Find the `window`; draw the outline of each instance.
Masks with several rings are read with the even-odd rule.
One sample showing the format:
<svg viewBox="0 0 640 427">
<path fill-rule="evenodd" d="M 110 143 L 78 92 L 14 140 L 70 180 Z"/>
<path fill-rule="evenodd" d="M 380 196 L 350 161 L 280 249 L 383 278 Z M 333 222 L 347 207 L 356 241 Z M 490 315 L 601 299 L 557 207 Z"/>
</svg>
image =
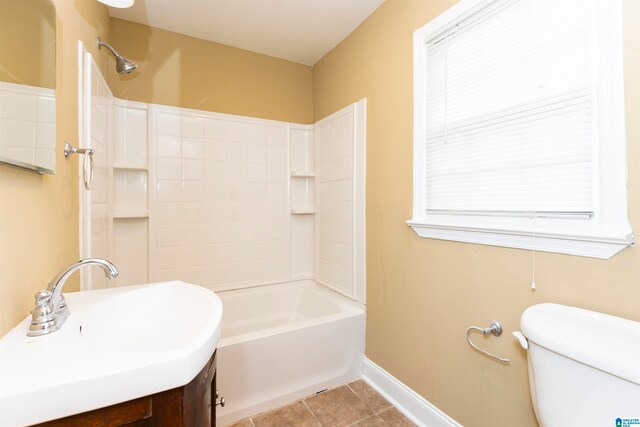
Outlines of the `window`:
<svg viewBox="0 0 640 427">
<path fill-rule="evenodd" d="M 621 4 L 619 0 L 464 0 L 414 33 L 414 217 L 408 222 L 420 236 L 424 237 L 608 258 L 634 241 L 627 218 L 626 183 L 626 148 L 622 70 Z"/>
</svg>

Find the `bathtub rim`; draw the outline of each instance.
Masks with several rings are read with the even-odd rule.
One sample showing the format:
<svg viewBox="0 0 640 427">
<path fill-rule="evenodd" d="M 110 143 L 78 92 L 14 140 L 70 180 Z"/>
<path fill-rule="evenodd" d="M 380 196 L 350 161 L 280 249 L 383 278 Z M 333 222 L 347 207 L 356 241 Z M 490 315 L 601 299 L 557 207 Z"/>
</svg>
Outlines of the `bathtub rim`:
<svg viewBox="0 0 640 427">
<path fill-rule="evenodd" d="M 224 306 L 224 299 L 225 295 L 236 295 L 269 293 L 280 292 L 285 290 L 300 289 L 309 289 L 313 292 L 321 294 L 325 297 L 331 299 L 338 307 L 341 312 L 338 313 L 290 323 L 283 325 L 250 332 L 228 337 L 222 335 L 218 344 L 218 348 L 224 347 L 244 342 L 250 340 L 269 337 L 284 333 L 301 329 L 346 318 L 358 316 L 366 316 L 366 305 L 353 300 L 334 290 L 327 287 L 312 279 L 305 279 L 301 280 L 295 280 L 267 285 L 257 285 L 253 287 L 222 291 L 215 291 L 211 288 L 207 288 L 218 295 L 222 301 Z"/>
</svg>

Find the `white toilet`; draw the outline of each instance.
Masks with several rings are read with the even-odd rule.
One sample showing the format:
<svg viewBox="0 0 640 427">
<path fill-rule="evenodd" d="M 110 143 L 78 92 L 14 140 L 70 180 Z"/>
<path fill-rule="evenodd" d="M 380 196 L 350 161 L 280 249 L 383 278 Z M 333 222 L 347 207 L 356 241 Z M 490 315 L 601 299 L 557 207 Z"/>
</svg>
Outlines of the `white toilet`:
<svg viewBox="0 0 640 427">
<path fill-rule="evenodd" d="M 514 332 L 523 347 L 528 350 L 528 361 L 530 392 L 537 419 L 542 427 L 567 427 L 571 426 L 590 427 L 613 427 L 629 425 L 635 425 L 634 421 L 640 419 L 640 323 L 595 312 L 556 304 L 539 304 L 526 309 L 521 320 L 522 334 Z"/>
</svg>

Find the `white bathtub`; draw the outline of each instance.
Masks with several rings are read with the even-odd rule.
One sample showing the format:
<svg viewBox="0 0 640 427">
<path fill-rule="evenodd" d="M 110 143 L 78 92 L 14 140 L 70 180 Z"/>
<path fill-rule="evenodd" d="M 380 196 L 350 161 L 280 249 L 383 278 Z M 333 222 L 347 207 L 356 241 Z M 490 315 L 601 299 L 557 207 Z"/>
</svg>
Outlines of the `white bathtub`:
<svg viewBox="0 0 640 427">
<path fill-rule="evenodd" d="M 218 369 L 217 388 L 226 401 L 226 406 L 218 409 L 217 419 L 218 425 L 225 426 L 238 420 L 290 402 L 328 388 L 353 380 L 361 375 L 364 349 L 365 317 L 364 306 L 340 295 L 312 281 L 307 280 L 218 293 L 223 303 L 222 336 L 218 348 Z"/>
</svg>

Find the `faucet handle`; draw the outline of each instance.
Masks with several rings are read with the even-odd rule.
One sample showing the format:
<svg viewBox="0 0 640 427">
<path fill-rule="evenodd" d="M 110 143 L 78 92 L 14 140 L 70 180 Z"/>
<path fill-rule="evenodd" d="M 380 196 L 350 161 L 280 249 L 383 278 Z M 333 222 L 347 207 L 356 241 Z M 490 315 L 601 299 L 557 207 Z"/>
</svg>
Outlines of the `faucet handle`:
<svg viewBox="0 0 640 427">
<path fill-rule="evenodd" d="M 41 307 L 39 306 L 44 306 L 51 302 L 52 294 L 50 291 L 46 290 L 41 290 L 35 294 L 35 298 L 36 306 Z"/>
<path fill-rule="evenodd" d="M 52 293 L 47 290 L 43 290 L 35 293 L 35 299 L 36 307 L 31 311 L 32 317 L 32 324 L 36 324 L 45 323 L 51 321 L 55 316 L 55 308 L 52 299 Z"/>
</svg>

